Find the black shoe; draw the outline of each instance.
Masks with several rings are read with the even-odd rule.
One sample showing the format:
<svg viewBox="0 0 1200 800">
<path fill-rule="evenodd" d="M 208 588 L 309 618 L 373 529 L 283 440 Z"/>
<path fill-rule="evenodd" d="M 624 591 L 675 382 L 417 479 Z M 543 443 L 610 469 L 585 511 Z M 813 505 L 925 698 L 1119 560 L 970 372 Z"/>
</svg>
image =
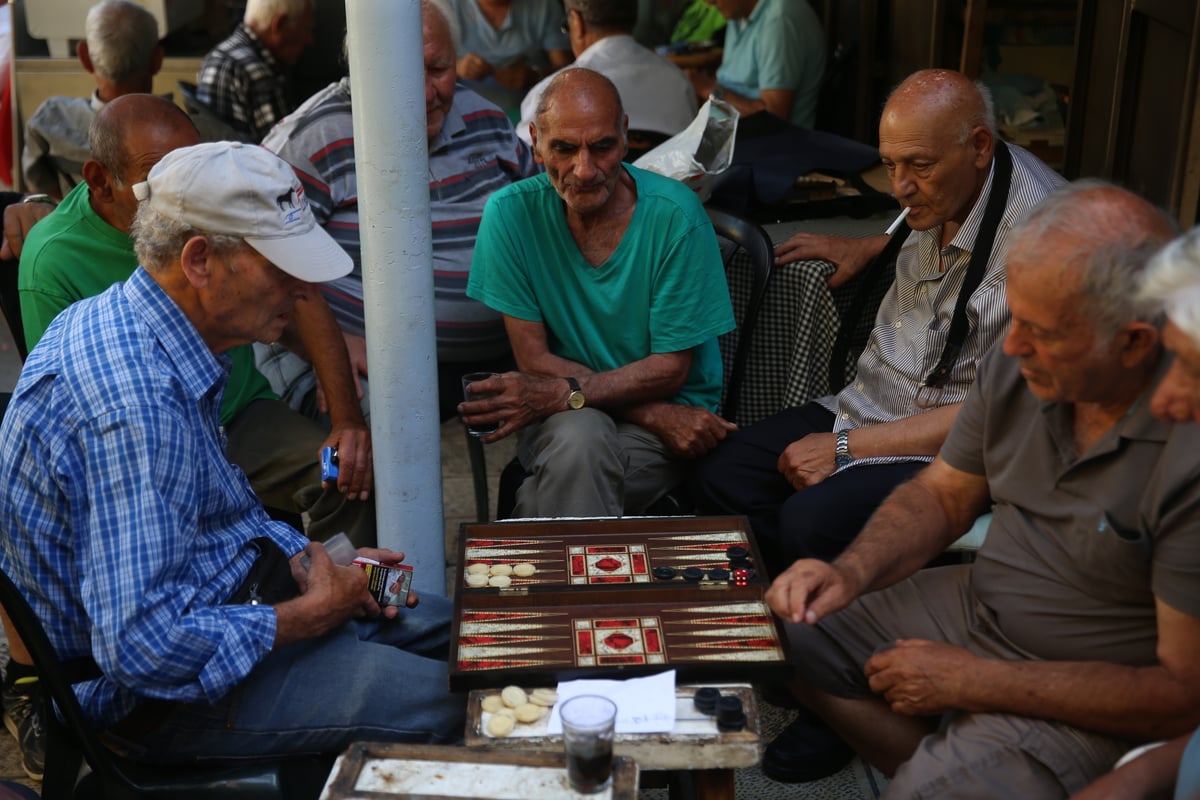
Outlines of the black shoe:
<svg viewBox="0 0 1200 800">
<path fill-rule="evenodd" d="M 782 783 L 802 783 L 821 779 L 837 773 L 854 757 L 855 752 L 819 719 L 801 710 L 797 719 L 781 732 L 766 748 L 762 764 L 762 772 L 772 780 Z"/>
<path fill-rule="evenodd" d="M 19 679 L 12 683 L 5 681 L 2 690 L 4 723 L 9 732 L 15 737 L 20 751 L 22 768 L 31 779 L 38 781 L 43 780 L 46 738 L 41 718 L 42 706 L 40 683 L 36 677 Z"/>
</svg>

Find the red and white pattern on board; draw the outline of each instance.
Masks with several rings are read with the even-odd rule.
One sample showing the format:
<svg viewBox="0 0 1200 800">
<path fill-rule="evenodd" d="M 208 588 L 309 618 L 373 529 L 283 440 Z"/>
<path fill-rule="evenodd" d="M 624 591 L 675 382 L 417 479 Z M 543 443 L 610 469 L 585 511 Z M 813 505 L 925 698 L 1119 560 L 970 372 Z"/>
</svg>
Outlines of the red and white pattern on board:
<svg viewBox="0 0 1200 800">
<path fill-rule="evenodd" d="M 650 579 L 650 569 L 644 545 L 613 545 L 569 546 L 568 551 L 568 575 L 571 584 L 586 584 L 590 585 L 611 584 L 648 583 Z"/>
<path fill-rule="evenodd" d="M 666 658 L 661 625 L 657 616 L 646 617 L 582 619 L 575 620 L 574 627 L 575 658 L 577 666 L 619 666 L 657 664 L 665 664 Z"/>
</svg>

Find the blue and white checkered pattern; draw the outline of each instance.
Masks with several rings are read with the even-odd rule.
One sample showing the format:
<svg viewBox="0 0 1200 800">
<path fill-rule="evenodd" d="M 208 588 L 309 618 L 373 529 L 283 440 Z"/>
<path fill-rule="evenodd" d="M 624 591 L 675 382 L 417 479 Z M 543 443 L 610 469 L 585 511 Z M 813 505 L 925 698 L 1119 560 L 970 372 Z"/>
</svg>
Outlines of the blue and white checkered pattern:
<svg viewBox="0 0 1200 800">
<path fill-rule="evenodd" d="M 128 282 L 67 308 L 52 324 L 27 361 L 0 430 L 0 471 L 7 496 L 0 508 L 0 566 L 23 590 L 61 659 L 92 656 L 105 676 L 76 686 L 83 709 L 98 726 L 112 725 L 131 711 L 140 697 L 195 702 L 214 702 L 245 677 L 272 648 L 276 619 L 271 607 L 221 605 L 243 581 L 256 557 L 251 539 L 268 535 L 289 555 L 305 547 L 303 536 L 266 516 L 242 472 L 228 463 L 217 413 L 229 362 L 212 354 L 186 316 L 144 270 L 138 269 Z"/>
</svg>

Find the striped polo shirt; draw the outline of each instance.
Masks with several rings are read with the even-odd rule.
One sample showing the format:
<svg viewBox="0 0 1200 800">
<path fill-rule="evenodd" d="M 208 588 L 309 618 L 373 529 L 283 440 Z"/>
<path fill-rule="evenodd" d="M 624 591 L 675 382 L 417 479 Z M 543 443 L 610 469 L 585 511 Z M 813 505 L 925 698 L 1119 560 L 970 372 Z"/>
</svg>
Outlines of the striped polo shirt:
<svg viewBox="0 0 1200 800">
<path fill-rule="evenodd" d="M 867 345 L 858 360 L 856 378 L 838 394 L 815 401 L 835 414 L 834 432 L 898 420 L 928 410 L 915 405 L 917 392 L 940 359 L 992 185 L 994 162 L 976 203 L 950 244 L 940 249 L 941 225 L 926 231 L 911 233 L 897 259 L 895 279 L 881 303 Z M 1006 273 L 1004 266 L 1012 227 L 1064 179 L 1027 151 L 1009 143 L 1013 163 L 1011 187 L 984 277 L 966 305 L 969 332 L 936 407 L 963 402 L 975 378 L 979 359 L 1005 335 L 1010 319 L 1005 293 Z M 916 459 L 912 456 L 856 459 L 854 465 Z"/>
<path fill-rule="evenodd" d="M 442 129 L 429 146 L 429 177 L 438 361 L 484 360 L 507 354 L 509 346 L 501 315 L 464 294 L 479 223 L 487 198 L 497 189 L 539 172 L 528 147 L 518 139 L 506 115 L 498 108 L 459 84 Z M 350 275 L 320 286 L 340 326 L 347 333 L 364 336 L 363 286 L 360 255 L 358 204 L 349 77 L 316 93 L 269 134 L 262 144 L 290 163 L 297 172 L 318 221 L 351 256 L 355 265 Z"/>
</svg>

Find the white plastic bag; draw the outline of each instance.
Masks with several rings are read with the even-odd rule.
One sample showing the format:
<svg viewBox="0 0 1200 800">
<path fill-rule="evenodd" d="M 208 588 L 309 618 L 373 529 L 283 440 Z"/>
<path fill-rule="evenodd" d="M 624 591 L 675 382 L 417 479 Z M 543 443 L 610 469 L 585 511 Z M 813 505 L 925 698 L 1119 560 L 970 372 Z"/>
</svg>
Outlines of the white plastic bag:
<svg viewBox="0 0 1200 800">
<path fill-rule="evenodd" d="M 633 162 L 635 166 L 682 181 L 697 193 L 702 202 L 708 200 L 715 178 L 726 170 L 732 162 L 739 112 L 728 103 L 711 98 L 702 105 L 693 121 L 687 128 L 648 152 Z"/>
</svg>

